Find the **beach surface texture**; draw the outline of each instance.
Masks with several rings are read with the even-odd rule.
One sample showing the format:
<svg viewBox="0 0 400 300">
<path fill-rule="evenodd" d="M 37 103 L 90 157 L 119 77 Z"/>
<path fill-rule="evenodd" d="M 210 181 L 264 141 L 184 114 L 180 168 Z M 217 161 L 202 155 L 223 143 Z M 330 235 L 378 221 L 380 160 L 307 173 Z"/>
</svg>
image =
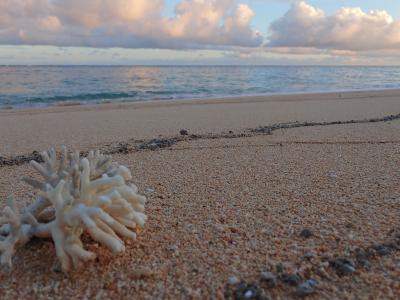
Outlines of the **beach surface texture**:
<svg viewBox="0 0 400 300">
<path fill-rule="evenodd" d="M 0 196 L 3 209 L 7 195 L 14 193 L 22 209 L 36 193 L 19 179 L 32 173 L 28 161 L 38 157 L 38 152 L 63 145 L 84 151 L 98 149 L 113 155 L 114 159 L 132 170 L 133 180 L 148 199 L 146 210 L 149 219 L 135 241 L 127 241 L 126 251 L 116 257 L 89 239 L 85 239 L 86 247 L 98 255 L 97 260 L 66 276 L 55 267 L 55 249 L 51 241 L 34 239 L 14 255 L 12 269 L 0 272 L 0 299 L 295 299 L 306 296 L 310 299 L 399 299 L 400 288 L 400 91 L 390 91 L 337 93 L 179 101 L 160 101 L 89 106 L 70 106 L 0 111 Z"/>
</svg>

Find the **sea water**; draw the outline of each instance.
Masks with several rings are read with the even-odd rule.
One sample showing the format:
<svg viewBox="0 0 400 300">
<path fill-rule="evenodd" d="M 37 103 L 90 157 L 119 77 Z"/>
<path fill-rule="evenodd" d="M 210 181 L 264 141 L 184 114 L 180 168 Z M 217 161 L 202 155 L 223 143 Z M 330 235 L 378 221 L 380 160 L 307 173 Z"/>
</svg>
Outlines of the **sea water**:
<svg viewBox="0 0 400 300">
<path fill-rule="evenodd" d="M 400 88 L 400 67 L 326 66 L 0 66 L 0 107 L 21 107 L 44 106 L 54 103 L 66 103 L 77 102 L 85 104 L 108 102 L 162 100 L 171 99 L 201 99 L 217 97 L 304 93 L 340 91 L 395 89 Z"/>
</svg>

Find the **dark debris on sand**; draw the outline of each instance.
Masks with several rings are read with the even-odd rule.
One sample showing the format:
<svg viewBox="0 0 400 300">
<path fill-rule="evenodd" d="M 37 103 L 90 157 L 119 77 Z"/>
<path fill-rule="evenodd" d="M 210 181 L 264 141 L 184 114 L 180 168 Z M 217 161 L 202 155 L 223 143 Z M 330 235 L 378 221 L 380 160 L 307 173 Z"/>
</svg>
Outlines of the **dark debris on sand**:
<svg viewBox="0 0 400 300">
<path fill-rule="evenodd" d="M 357 120 L 338 121 L 328 122 L 298 122 L 280 123 L 267 126 L 261 126 L 257 128 L 251 128 L 241 133 L 234 133 L 231 129 L 229 133 L 205 134 L 189 134 L 188 130 L 184 129 L 179 130 L 180 135 L 175 137 L 167 138 L 158 138 L 145 141 L 130 139 L 127 141 L 118 142 L 111 144 L 106 144 L 99 148 L 105 154 L 127 154 L 135 151 L 148 150 L 154 151 L 170 147 L 181 141 L 204 139 L 236 138 L 251 137 L 258 134 L 263 135 L 267 135 L 272 134 L 274 130 L 285 129 L 313 126 L 326 126 L 330 125 L 363 123 L 386 122 L 400 119 L 400 113 L 396 115 L 391 115 L 380 118 L 376 118 Z M 29 162 L 32 160 L 42 162 L 42 159 L 38 151 L 34 151 L 30 154 L 6 157 L 0 156 L 0 167 L 5 166 L 21 165 Z"/>
<path fill-rule="evenodd" d="M 164 139 L 153 139 L 149 141 L 139 145 L 138 148 L 142 150 L 145 149 L 149 150 L 153 150 L 153 151 L 158 149 L 170 147 L 178 142 L 176 138 L 166 138 Z"/>
<path fill-rule="evenodd" d="M 226 299 L 271 299 L 275 289 L 287 291 L 287 295 L 291 295 L 296 299 L 301 298 L 305 298 L 312 295 L 317 294 L 320 282 L 308 276 L 303 276 L 298 273 L 287 273 L 283 263 L 277 263 L 274 272 L 266 271 L 261 272 L 258 283 L 254 282 L 248 283 L 239 280 L 231 281 L 226 285 L 224 295 Z M 356 271 L 358 267 L 368 269 L 372 261 L 400 250 L 400 229 L 394 229 L 389 232 L 388 241 L 382 244 L 376 244 L 363 248 L 357 248 L 351 256 L 347 257 L 342 257 L 338 256 L 329 260 L 329 264 L 331 268 L 339 277 L 350 276 L 355 276 L 359 275 Z"/>
<path fill-rule="evenodd" d="M 38 151 L 34 151 L 30 154 L 26 155 L 19 155 L 12 157 L 6 157 L 0 156 L 0 167 L 7 166 L 21 165 L 27 163 L 28 163 L 33 160 L 34 160 L 40 163 L 44 161 L 43 160 L 39 152 Z"/>
</svg>

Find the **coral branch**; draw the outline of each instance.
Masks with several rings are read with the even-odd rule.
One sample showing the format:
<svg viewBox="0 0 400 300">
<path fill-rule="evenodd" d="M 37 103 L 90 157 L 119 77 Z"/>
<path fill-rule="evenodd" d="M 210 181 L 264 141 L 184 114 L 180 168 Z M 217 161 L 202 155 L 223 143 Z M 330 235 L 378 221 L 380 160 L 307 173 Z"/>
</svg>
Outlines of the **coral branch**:
<svg viewBox="0 0 400 300">
<path fill-rule="evenodd" d="M 16 248 L 22 246 L 33 237 L 51 237 L 54 242 L 57 256 L 64 272 L 68 272 L 72 267 L 78 267 L 81 263 L 95 258 L 95 254 L 84 249 L 81 239 L 82 233 L 86 231 L 92 238 L 113 252 L 121 252 L 126 249 L 122 238 L 136 239 L 135 225 L 143 226 L 148 217 L 144 214 L 145 197 L 138 194 L 136 185 L 127 185 L 126 181 L 132 179 L 129 169 L 113 162 L 111 157 L 103 155 L 98 151 L 91 151 L 86 158 L 80 158 L 79 152 L 68 153 L 67 149 L 63 146 L 59 160 L 54 149 L 41 154 L 44 164 L 32 161 L 31 166 L 43 177 L 43 181 L 30 178 L 23 178 L 24 181 L 40 192 L 35 201 L 19 214 L 14 198 L 10 198 L 1 218 L 0 239 L 1 263 L 11 266 L 11 259 Z"/>
<path fill-rule="evenodd" d="M 7 222 L 9 233 L 8 231 L 8 236 L 4 238 L 4 240 L 0 241 L 0 250 L 2 253 L 0 261 L 2 265 L 12 266 L 12 256 L 17 248 L 15 247 L 21 246 L 28 242 L 31 237 L 30 229 L 32 225 L 23 225 L 21 222 L 21 217 L 13 196 L 10 196 L 7 201 L 7 205 L 3 211 L 3 216 L 1 219 L 1 223 Z"/>
</svg>

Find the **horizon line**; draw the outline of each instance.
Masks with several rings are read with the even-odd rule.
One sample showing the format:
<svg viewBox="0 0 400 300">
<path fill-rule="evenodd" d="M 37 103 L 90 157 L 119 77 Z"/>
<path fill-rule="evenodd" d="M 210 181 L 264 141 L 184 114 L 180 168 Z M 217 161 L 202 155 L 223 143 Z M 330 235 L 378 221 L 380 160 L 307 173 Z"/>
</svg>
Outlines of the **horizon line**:
<svg viewBox="0 0 400 300">
<path fill-rule="evenodd" d="M 259 64 L 261 65 L 253 64 L 0 64 L 0 67 L 395 67 L 393 68 L 400 67 L 400 64 L 396 65 L 384 64 L 380 65 L 378 64 L 374 65 L 362 64 L 337 64 L 333 65 L 329 64 Z"/>
</svg>

